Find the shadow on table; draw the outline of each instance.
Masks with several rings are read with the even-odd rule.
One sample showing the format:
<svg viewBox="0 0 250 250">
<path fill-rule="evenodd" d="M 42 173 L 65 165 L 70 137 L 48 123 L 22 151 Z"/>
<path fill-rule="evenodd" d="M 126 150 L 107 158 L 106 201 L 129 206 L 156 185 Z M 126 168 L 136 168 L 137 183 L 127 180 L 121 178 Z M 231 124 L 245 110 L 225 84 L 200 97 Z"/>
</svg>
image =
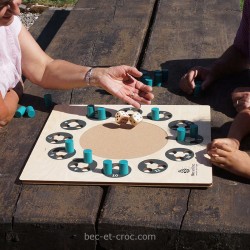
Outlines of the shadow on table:
<svg viewBox="0 0 250 250">
<path fill-rule="evenodd" d="M 235 185 L 237 185 L 237 182 L 246 184 L 250 184 L 250 179 L 244 178 L 237 175 L 233 174 L 228 171 L 215 166 L 213 166 L 213 175 L 220 178 L 229 180 L 235 182 Z"/>
<path fill-rule="evenodd" d="M 49 45 L 61 27 L 67 18 L 70 13 L 70 11 L 66 10 L 55 10 L 53 14 L 50 18 L 48 22 L 43 29 L 39 34 L 37 37 L 35 33 L 36 25 L 34 25 L 34 29 L 32 26 L 31 28 L 31 32 L 34 37 L 35 37 L 37 42 L 43 50 L 46 50 Z M 46 12 L 44 15 L 45 19 L 46 17 Z"/>
<path fill-rule="evenodd" d="M 44 98 L 37 96 L 29 94 L 24 93 L 22 96 L 21 101 L 20 99 L 19 104 L 26 107 L 31 105 L 36 110 L 43 112 L 47 112 L 47 113 L 51 112 L 53 108 L 56 103 L 53 102 L 51 107 L 49 108 L 47 108 L 45 107 Z"/>
<path fill-rule="evenodd" d="M 179 89 L 179 82 L 182 76 L 190 69 L 195 66 L 199 66 L 208 67 L 212 64 L 215 59 L 185 59 L 181 60 L 177 60 L 167 61 L 161 64 L 161 69 L 168 69 L 169 73 L 168 81 L 162 84 L 162 87 L 167 89 L 171 94 L 185 98 L 193 103 L 201 105 L 210 105 L 213 110 L 218 111 L 224 114 L 229 117 L 233 118 L 237 114 L 232 104 L 231 98 L 231 94 L 234 89 L 238 87 L 250 86 L 250 70 L 244 71 L 236 75 L 231 75 L 224 78 L 220 80 L 215 84 L 208 89 L 199 97 L 195 97 L 192 95 L 188 95 L 183 92 Z M 150 71 L 146 70 L 149 75 L 153 78 L 154 71 Z M 146 69 L 140 69 L 143 71 Z"/>
<path fill-rule="evenodd" d="M 186 59 L 182 60 L 178 60 L 168 61 L 161 64 L 162 69 L 169 69 L 169 78 L 168 83 L 162 86 L 168 89 L 172 93 L 176 95 L 182 96 L 188 100 L 194 103 L 202 105 L 210 105 L 213 110 L 221 112 L 227 116 L 232 118 L 237 114 L 232 104 L 231 97 L 231 93 L 235 88 L 240 87 L 250 86 L 250 70 L 243 71 L 238 74 L 228 76 L 218 81 L 214 85 L 210 87 L 199 97 L 195 97 L 192 95 L 187 95 L 180 90 L 178 86 L 179 82 L 181 78 L 188 70 L 197 65 L 205 67 L 209 67 L 215 59 Z"/>
</svg>

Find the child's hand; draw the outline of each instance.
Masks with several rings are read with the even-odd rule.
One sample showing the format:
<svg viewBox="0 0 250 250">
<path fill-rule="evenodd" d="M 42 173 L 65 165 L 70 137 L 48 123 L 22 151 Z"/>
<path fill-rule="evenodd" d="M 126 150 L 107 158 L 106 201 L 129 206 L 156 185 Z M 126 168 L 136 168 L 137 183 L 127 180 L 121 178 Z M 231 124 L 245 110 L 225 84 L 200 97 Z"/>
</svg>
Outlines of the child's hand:
<svg viewBox="0 0 250 250">
<path fill-rule="evenodd" d="M 232 94 L 232 98 L 233 104 L 238 113 L 245 109 L 250 108 L 250 87 L 240 87 L 235 89 Z"/>
<path fill-rule="evenodd" d="M 184 92 L 188 94 L 192 94 L 195 87 L 195 79 L 199 79 L 199 80 L 203 81 L 202 86 L 202 90 L 203 90 L 209 86 L 212 82 L 212 78 L 210 75 L 210 70 L 207 68 L 196 66 L 190 70 L 182 77 L 180 81 L 179 86 Z"/>
<path fill-rule="evenodd" d="M 10 89 L 7 93 L 4 99 L 3 98 L 0 91 L 0 128 L 1 128 L 8 124 L 8 122 L 10 122 L 14 115 L 17 108 L 17 103 L 18 105 L 19 98 L 16 92 L 12 89 Z"/>
<path fill-rule="evenodd" d="M 249 155 L 245 152 L 239 150 L 232 146 L 222 142 L 217 142 L 215 147 L 211 149 L 208 153 L 210 155 L 211 159 L 211 163 L 216 166 L 222 168 L 231 172 L 238 175 L 248 178 L 250 178 L 250 159 Z"/>
<path fill-rule="evenodd" d="M 207 150 L 209 155 L 213 154 L 209 152 L 212 152 L 212 150 L 217 148 L 217 144 L 225 144 L 231 147 L 231 148 L 238 149 L 239 149 L 240 145 L 240 142 L 237 140 L 233 138 L 218 138 L 220 139 L 215 139 L 210 143 L 207 145 Z"/>
<path fill-rule="evenodd" d="M 6 120 L 8 120 L 9 112 L 7 107 L 2 96 L 1 91 L 0 94 L 0 128 L 1 128 L 6 125 L 8 121 Z"/>
</svg>

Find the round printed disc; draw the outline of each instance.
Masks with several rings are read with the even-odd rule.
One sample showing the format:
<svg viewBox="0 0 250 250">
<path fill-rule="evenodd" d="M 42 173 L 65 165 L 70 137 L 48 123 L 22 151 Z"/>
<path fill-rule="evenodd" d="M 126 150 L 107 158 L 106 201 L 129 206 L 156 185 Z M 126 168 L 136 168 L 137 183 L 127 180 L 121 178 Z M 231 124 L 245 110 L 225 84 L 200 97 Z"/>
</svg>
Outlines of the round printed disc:
<svg viewBox="0 0 250 250">
<path fill-rule="evenodd" d="M 57 148 L 52 149 L 48 152 L 48 156 L 53 159 L 58 160 L 62 160 L 70 158 L 75 155 L 76 152 L 75 149 L 73 153 L 67 153 L 64 147 L 59 147 Z"/>
<path fill-rule="evenodd" d="M 175 130 L 177 130 L 178 127 L 185 127 L 186 130 L 190 130 L 190 125 L 194 123 L 193 122 L 186 120 L 175 120 L 177 121 L 173 121 L 168 124 L 169 128 Z"/>
<path fill-rule="evenodd" d="M 120 178 L 126 176 L 130 174 L 132 170 L 130 166 L 128 166 L 128 174 L 126 175 L 121 175 L 119 172 L 119 164 L 117 163 L 113 163 L 112 166 L 113 164 L 112 169 L 112 174 L 108 175 L 103 173 L 105 172 L 103 170 L 102 168 L 102 173 L 106 176 L 112 178 Z"/>
<path fill-rule="evenodd" d="M 77 130 L 82 128 L 86 126 L 86 122 L 82 120 L 74 119 L 69 119 L 71 120 L 67 120 L 63 122 L 60 124 L 61 128 L 62 128 L 66 130 Z"/>
<path fill-rule="evenodd" d="M 165 154 L 168 159 L 175 161 L 185 161 L 189 160 L 194 157 L 194 152 L 189 149 L 183 148 L 174 148 L 169 150 L 165 153 Z"/>
<path fill-rule="evenodd" d="M 73 139 L 73 135 L 72 135 L 69 133 L 62 132 L 59 132 L 51 134 L 46 137 L 46 141 L 52 144 L 57 144 L 66 143 L 64 142 L 68 139 Z"/>
<path fill-rule="evenodd" d="M 159 111 L 159 116 L 160 116 L 159 120 L 156 121 L 164 121 L 168 120 L 172 118 L 172 114 L 170 112 L 164 111 Z M 152 120 L 152 116 L 150 112 L 147 116 L 150 120 Z"/>
<path fill-rule="evenodd" d="M 189 136 L 191 135 L 187 133 L 184 141 L 180 141 L 176 140 L 179 144 L 188 146 L 191 145 L 195 145 L 199 144 L 203 142 L 203 137 L 200 135 L 197 136 L 197 138 L 193 138 Z"/>
<path fill-rule="evenodd" d="M 97 164 L 97 162 L 93 160 L 93 162 L 89 164 L 88 163 L 84 163 L 83 159 L 79 158 L 75 158 L 77 159 L 73 159 L 68 165 L 68 169 L 74 172 L 83 173 L 87 172 L 92 171 L 96 168 Z"/>
<path fill-rule="evenodd" d="M 149 160 L 145 160 L 139 163 L 138 168 L 141 171 L 145 173 L 154 174 L 159 173 L 164 171 L 168 168 L 168 164 L 165 162 L 161 160 L 155 159 L 147 159 Z"/>
</svg>

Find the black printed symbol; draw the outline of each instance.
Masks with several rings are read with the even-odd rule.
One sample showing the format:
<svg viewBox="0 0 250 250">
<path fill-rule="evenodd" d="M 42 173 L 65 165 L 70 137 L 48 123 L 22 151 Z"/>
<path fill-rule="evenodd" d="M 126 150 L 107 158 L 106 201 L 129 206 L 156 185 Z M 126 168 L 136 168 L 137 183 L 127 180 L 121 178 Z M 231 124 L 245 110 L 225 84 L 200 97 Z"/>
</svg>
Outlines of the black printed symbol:
<svg viewBox="0 0 250 250">
<path fill-rule="evenodd" d="M 182 173 L 189 173 L 191 171 L 189 169 L 185 168 L 181 169 L 177 172 Z"/>
</svg>

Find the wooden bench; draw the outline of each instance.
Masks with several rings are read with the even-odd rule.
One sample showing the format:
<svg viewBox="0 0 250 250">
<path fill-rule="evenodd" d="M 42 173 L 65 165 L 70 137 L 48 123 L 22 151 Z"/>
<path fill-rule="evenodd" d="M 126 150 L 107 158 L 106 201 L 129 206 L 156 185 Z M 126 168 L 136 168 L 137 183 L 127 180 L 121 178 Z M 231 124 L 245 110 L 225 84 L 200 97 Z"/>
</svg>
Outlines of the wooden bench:
<svg viewBox="0 0 250 250">
<path fill-rule="evenodd" d="M 188 188 L 161 188 L 114 186 L 109 187 L 91 186 L 45 185 L 24 185 L 19 180 L 19 176 L 49 115 L 43 104 L 43 94 L 52 93 L 54 103 L 80 104 L 85 103 L 110 104 L 122 104 L 119 100 L 96 88 L 80 89 L 69 91 L 52 91 L 44 90 L 25 81 L 25 93 L 21 101 L 22 105 L 33 105 L 37 112 L 35 119 L 15 119 L 6 127 L 0 131 L 0 243 L 1 249 L 156 249 L 250 249 L 250 229 L 249 214 L 250 198 L 249 181 L 235 176 L 214 167 L 214 186 L 208 189 Z M 80 0 L 72 11 L 47 10 L 37 21 L 30 31 L 49 55 L 83 65 L 102 66 L 127 64 L 151 71 L 169 68 L 169 82 L 163 86 L 154 88 L 154 104 L 206 104 L 211 105 L 212 125 L 212 134 L 213 138 L 226 136 L 230 124 L 235 114 L 230 98 L 230 93 L 238 84 L 240 79 L 249 79 L 247 71 L 239 76 L 222 80 L 202 98 L 186 97 L 178 88 L 178 80 L 189 68 L 195 65 L 207 66 L 225 50 L 232 43 L 240 21 L 239 0 L 223 1 L 216 0 L 212 1 L 137 0 L 133 1 L 95 0 Z M 243 149 L 248 151 L 250 143 L 246 139 L 243 143 Z M 145 240 L 135 239 L 139 236 L 143 236 Z M 107 240 L 104 235 L 111 237 Z"/>
</svg>

